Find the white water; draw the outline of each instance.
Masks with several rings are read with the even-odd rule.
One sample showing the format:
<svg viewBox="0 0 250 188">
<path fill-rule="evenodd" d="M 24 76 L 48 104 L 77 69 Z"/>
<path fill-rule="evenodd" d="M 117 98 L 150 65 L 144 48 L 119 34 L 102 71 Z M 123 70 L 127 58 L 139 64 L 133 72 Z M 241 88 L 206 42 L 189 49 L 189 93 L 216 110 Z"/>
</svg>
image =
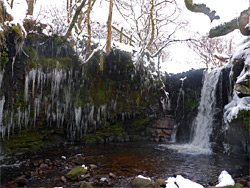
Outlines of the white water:
<svg viewBox="0 0 250 188">
<path fill-rule="evenodd" d="M 176 114 L 179 106 L 179 102 L 182 95 L 183 98 L 183 106 L 182 111 L 183 109 L 183 116 L 184 114 L 184 102 L 185 94 L 183 89 L 184 81 L 186 78 L 185 76 L 184 78 L 179 79 L 181 80 L 181 85 L 178 96 L 177 101 L 177 105 L 175 111 L 175 116 L 176 118 Z"/>
<path fill-rule="evenodd" d="M 213 122 L 216 111 L 215 106 L 216 108 L 216 89 L 220 76 L 222 68 L 218 68 L 213 70 L 207 71 L 205 77 L 201 93 L 201 97 L 197 115 L 193 123 L 192 127 L 194 132 L 193 135 L 191 143 L 182 145 L 170 145 L 169 148 L 178 150 L 181 152 L 193 154 L 208 154 L 212 153 L 210 139 L 213 129 Z"/>
</svg>

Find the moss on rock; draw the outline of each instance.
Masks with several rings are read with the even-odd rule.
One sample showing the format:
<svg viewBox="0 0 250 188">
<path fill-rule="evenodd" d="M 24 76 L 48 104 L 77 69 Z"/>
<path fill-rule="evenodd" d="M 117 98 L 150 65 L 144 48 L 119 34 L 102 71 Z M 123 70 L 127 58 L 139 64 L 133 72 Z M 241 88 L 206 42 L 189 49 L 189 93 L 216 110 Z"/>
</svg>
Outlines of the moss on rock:
<svg viewBox="0 0 250 188">
<path fill-rule="evenodd" d="M 1 147 L 8 153 L 14 153 L 26 151 L 31 150 L 36 150 L 43 146 L 50 145 L 54 145 L 52 144 L 57 142 L 56 141 L 62 139 L 60 138 L 63 134 L 63 131 L 60 129 L 55 130 L 51 129 L 52 130 L 48 130 L 45 128 L 41 128 L 37 128 L 25 130 L 22 130 L 19 134 L 15 134 L 11 135 L 9 139 L 1 140 Z"/>
<path fill-rule="evenodd" d="M 70 178 L 73 177 L 78 177 L 76 176 L 84 174 L 88 171 L 86 169 L 81 166 L 76 166 L 70 170 L 66 175 L 66 176 Z"/>
</svg>

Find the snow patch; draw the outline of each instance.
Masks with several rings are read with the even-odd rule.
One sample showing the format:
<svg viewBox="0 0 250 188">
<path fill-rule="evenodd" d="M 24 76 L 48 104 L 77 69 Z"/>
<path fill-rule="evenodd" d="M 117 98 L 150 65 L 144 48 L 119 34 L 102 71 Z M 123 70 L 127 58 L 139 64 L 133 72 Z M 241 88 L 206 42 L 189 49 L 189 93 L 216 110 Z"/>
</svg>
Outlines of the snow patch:
<svg viewBox="0 0 250 188">
<path fill-rule="evenodd" d="M 145 177 L 141 175 L 138 175 L 136 178 L 146 179 L 151 181 L 152 180 L 148 177 Z"/>
<path fill-rule="evenodd" d="M 166 188 L 204 188 L 203 186 L 199 184 L 188 179 L 184 178 L 180 175 L 177 175 L 176 178 L 172 177 L 169 177 L 166 182 Z"/>
<path fill-rule="evenodd" d="M 230 186 L 234 186 L 235 184 L 235 183 L 230 174 L 228 174 L 228 172 L 224 170 L 225 171 L 222 171 L 218 178 L 219 184 L 218 184 L 214 187 L 221 187 Z"/>
<path fill-rule="evenodd" d="M 237 76 L 236 84 L 243 82 L 241 81 L 246 81 L 247 79 L 250 75 L 250 71 L 248 70 L 250 66 L 250 37 L 249 37 L 241 43 L 239 45 L 235 50 L 232 57 L 230 61 L 230 66 L 233 67 L 232 63 L 237 59 L 244 59 L 244 67 L 242 71 L 238 77 Z M 230 123 L 233 119 L 237 118 L 238 113 L 242 110 L 245 110 L 250 111 L 250 98 L 249 96 L 241 98 L 238 97 L 238 93 L 235 89 L 235 85 L 234 88 L 233 93 L 233 97 L 231 101 L 224 108 L 224 122 L 226 123 Z M 232 75 L 233 74 L 232 69 L 230 75 Z"/>
</svg>

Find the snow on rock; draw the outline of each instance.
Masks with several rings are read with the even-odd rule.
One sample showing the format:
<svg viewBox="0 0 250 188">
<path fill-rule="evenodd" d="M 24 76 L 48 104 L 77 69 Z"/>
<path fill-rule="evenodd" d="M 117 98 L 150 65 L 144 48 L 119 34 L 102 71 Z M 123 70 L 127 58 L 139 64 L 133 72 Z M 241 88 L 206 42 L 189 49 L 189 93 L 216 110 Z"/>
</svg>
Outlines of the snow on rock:
<svg viewBox="0 0 250 188">
<path fill-rule="evenodd" d="M 7 13 L 11 15 L 13 19 L 11 22 L 8 21 L 3 24 L 6 25 L 20 25 L 25 37 L 27 36 L 26 30 L 25 29 L 23 25 L 23 20 L 25 19 L 28 6 L 25 0 L 18 0 L 14 1 L 13 9 L 12 10 L 10 6 L 7 1 L 8 0 L 0 0 L 3 4 Z"/>
<path fill-rule="evenodd" d="M 250 111 L 250 97 L 239 98 L 236 93 L 235 91 L 234 93 L 233 100 L 228 104 L 224 107 L 225 112 L 224 113 L 224 119 L 225 123 L 229 123 L 230 122 L 234 119 L 237 118 L 238 113 L 242 110 L 246 110 Z"/>
<path fill-rule="evenodd" d="M 177 175 L 177 177 L 176 178 L 172 177 L 168 178 L 166 182 L 166 188 L 204 188 L 203 186 L 199 184 L 188 179 L 183 178 L 181 175 Z"/>
<path fill-rule="evenodd" d="M 227 104 L 224 108 L 224 122 L 226 123 L 230 123 L 233 119 L 237 118 L 238 113 L 242 110 L 246 110 L 250 111 L 250 96 L 248 96 L 241 98 L 238 96 L 238 92 L 235 90 L 235 86 L 234 85 L 233 97 L 229 104 Z M 232 67 L 233 62 L 237 59 L 241 59 L 242 57 L 245 61 L 244 62 L 244 67 L 242 71 L 238 77 L 237 78 L 236 83 L 235 85 L 247 80 L 247 79 L 250 75 L 250 69 L 249 71 L 250 63 L 250 37 L 249 37 L 241 43 L 235 50 L 229 64 Z M 230 75 L 231 73 L 232 75 L 232 69 L 231 71 Z"/>
<path fill-rule="evenodd" d="M 250 30 L 250 15 L 249 18 L 249 23 L 244 27 L 247 28 Z"/>
<path fill-rule="evenodd" d="M 224 170 L 225 171 L 222 171 L 218 178 L 219 184 L 218 184 L 214 187 L 219 187 L 230 186 L 234 186 L 235 184 L 235 183 L 230 174 L 228 174 L 228 172 Z"/>
<path fill-rule="evenodd" d="M 83 164 L 82 167 L 83 168 L 86 170 L 89 168 Z"/>
<path fill-rule="evenodd" d="M 145 177 L 141 175 L 138 175 L 136 178 L 146 179 L 151 181 L 152 180 L 148 177 Z"/>
</svg>

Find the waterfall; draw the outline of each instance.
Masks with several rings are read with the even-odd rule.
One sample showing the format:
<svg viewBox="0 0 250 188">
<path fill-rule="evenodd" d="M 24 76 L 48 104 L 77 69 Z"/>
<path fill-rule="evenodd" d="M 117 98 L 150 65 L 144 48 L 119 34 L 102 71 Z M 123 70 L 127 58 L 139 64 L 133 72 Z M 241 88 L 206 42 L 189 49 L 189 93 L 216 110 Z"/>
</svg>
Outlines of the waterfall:
<svg viewBox="0 0 250 188">
<path fill-rule="evenodd" d="M 177 110 L 178 110 L 181 97 L 182 95 L 183 103 L 182 101 L 183 106 L 182 104 L 183 108 L 182 106 L 183 115 L 184 117 L 184 108 L 185 102 L 184 104 L 185 98 L 185 93 L 183 89 L 184 81 L 184 80 L 188 78 L 186 77 L 182 78 L 180 78 L 181 83 L 181 87 L 180 87 L 177 100 L 177 104 L 175 109 L 175 113 L 174 114 L 176 118 L 177 114 Z M 171 142 L 176 142 L 176 138 L 177 130 L 180 124 L 175 124 L 174 127 L 173 132 L 171 136 Z"/>
<path fill-rule="evenodd" d="M 188 77 L 185 77 L 180 79 L 181 81 L 181 85 L 178 96 L 177 101 L 177 103 L 175 111 L 175 116 L 176 118 L 176 114 L 178 109 L 181 96 L 183 96 L 183 109 L 182 107 L 183 111 L 183 116 L 184 114 L 184 97 L 185 97 L 183 88 L 184 82 L 184 80 Z"/>
<path fill-rule="evenodd" d="M 192 129 L 193 133 L 191 136 L 192 140 L 190 143 L 186 144 L 175 144 L 167 146 L 167 147 L 171 149 L 175 149 L 181 152 L 192 154 L 208 154 L 212 153 L 210 139 L 211 135 L 213 131 L 214 119 L 215 114 L 217 113 L 216 106 L 216 91 L 220 77 L 222 69 L 223 68 L 217 68 L 215 69 L 206 71 L 201 92 L 201 97 L 198 109 L 198 113 L 192 124 Z"/>
<path fill-rule="evenodd" d="M 213 130 L 213 126 L 214 116 L 216 112 L 216 90 L 220 76 L 222 68 L 218 68 L 210 71 L 207 71 L 205 77 L 201 93 L 201 98 L 200 103 L 198 109 L 198 113 L 193 123 L 193 131 L 194 129 L 193 139 L 191 143 L 191 145 L 195 146 L 199 149 L 204 150 L 204 152 L 211 152 L 210 136 L 211 136 Z"/>
</svg>

